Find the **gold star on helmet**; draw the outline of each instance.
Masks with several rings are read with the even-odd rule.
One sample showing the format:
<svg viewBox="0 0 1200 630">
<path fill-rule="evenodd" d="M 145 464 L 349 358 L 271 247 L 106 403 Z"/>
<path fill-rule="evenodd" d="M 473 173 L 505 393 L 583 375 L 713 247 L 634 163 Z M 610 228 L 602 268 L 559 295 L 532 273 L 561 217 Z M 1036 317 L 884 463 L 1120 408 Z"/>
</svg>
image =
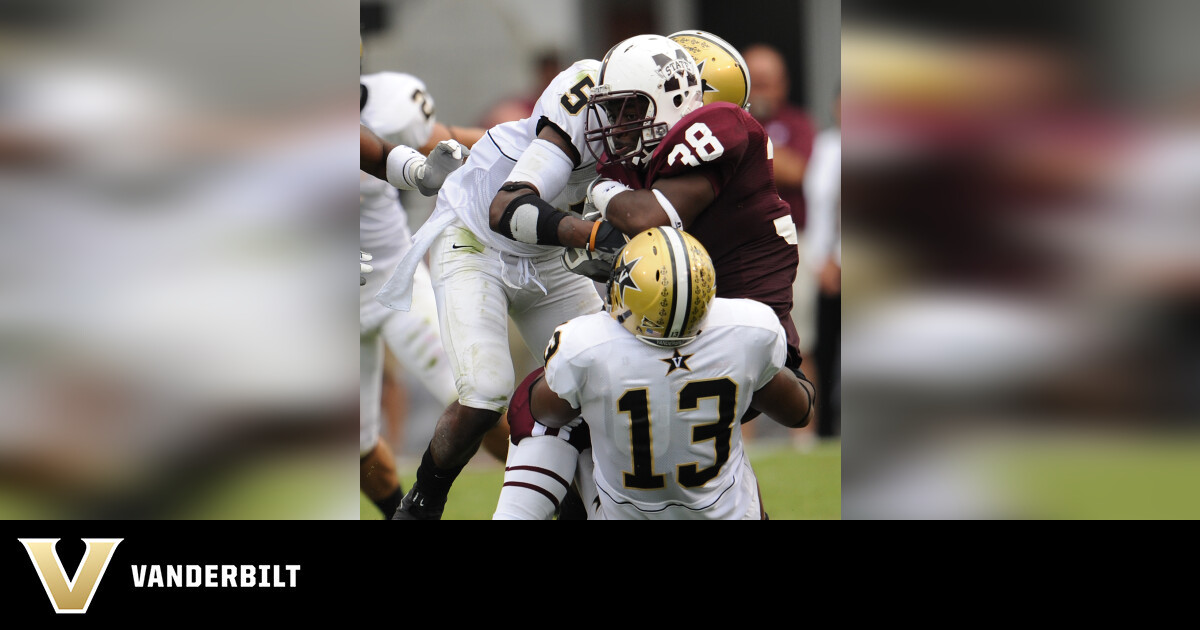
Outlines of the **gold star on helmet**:
<svg viewBox="0 0 1200 630">
<path fill-rule="evenodd" d="M 625 290 L 628 288 L 637 291 L 641 290 L 632 277 L 632 270 L 642 258 L 640 257 L 622 265 L 614 271 L 614 280 L 621 292 L 621 299 L 624 303 L 626 299 Z"/>
<path fill-rule="evenodd" d="M 709 60 L 705 59 L 698 62 L 698 68 L 701 79 L 701 88 L 702 96 L 711 93 L 720 92 L 717 88 L 711 85 L 707 80 L 703 78 L 704 68 L 705 64 Z"/>
</svg>

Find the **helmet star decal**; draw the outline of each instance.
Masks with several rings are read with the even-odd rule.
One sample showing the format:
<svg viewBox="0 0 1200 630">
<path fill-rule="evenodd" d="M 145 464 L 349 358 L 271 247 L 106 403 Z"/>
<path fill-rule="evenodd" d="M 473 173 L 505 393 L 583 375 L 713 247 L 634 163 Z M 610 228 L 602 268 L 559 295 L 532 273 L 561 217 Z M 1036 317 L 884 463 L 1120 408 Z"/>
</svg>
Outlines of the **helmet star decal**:
<svg viewBox="0 0 1200 630">
<path fill-rule="evenodd" d="M 708 80 L 703 77 L 705 64 L 709 60 L 705 59 L 698 62 L 698 67 L 701 77 L 701 91 L 702 95 L 705 94 L 719 92 L 717 88 L 711 85 Z"/>
<path fill-rule="evenodd" d="M 625 289 L 629 288 L 635 291 L 641 291 L 641 289 L 636 283 L 632 277 L 631 273 L 633 269 L 642 258 L 640 257 L 631 261 L 625 263 L 620 267 L 614 271 L 614 281 L 620 290 L 622 302 L 626 299 L 625 293 Z"/>
</svg>

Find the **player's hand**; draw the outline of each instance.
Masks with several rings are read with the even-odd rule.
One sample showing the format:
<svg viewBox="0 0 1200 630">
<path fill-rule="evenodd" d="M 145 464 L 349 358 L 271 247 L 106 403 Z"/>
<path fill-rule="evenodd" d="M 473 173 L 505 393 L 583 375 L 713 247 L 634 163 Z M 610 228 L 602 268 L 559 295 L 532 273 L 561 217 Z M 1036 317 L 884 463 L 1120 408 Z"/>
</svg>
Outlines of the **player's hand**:
<svg viewBox="0 0 1200 630">
<path fill-rule="evenodd" d="M 454 140 L 446 140 L 438 143 L 426 158 L 423 171 L 419 176 L 417 182 L 417 189 L 425 196 L 434 196 L 450 174 L 463 165 L 470 153 L 469 149 Z"/>
<path fill-rule="evenodd" d="M 587 277 L 593 281 L 603 283 L 608 281 L 613 265 L 614 255 L 588 251 L 582 248 L 565 248 L 562 258 L 563 266 L 569 271 Z"/>
<path fill-rule="evenodd" d="M 604 221 L 600 221 L 597 228 L 595 228 L 594 237 L 589 244 L 589 250 L 597 253 L 609 255 L 615 257 L 616 253 L 620 251 L 628 241 L 628 237 L 614 227 L 610 222 Z"/>
<path fill-rule="evenodd" d="M 588 187 L 586 198 L 585 213 L 590 209 L 598 211 L 601 218 L 606 218 L 606 211 L 609 201 L 617 194 L 631 189 L 627 186 L 614 180 L 603 177 L 597 177 Z"/>
<path fill-rule="evenodd" d="M 366 264 L 374 258 L 369 254 L 360 250 L 360 286 L 364 286 L 366 283 L 366 275 L 370 273 L 374 270 L 373 266 Z"/>
</svg>

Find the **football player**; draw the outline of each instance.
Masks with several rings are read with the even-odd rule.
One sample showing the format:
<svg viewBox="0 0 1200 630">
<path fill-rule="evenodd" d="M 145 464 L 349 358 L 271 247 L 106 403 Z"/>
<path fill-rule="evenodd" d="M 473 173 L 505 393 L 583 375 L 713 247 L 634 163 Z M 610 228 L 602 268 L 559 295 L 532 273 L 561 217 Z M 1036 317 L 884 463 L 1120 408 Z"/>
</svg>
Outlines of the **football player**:
<svg viewBox="0 0 1200 630">
<path fill-rule="evenodd" d="M 703 59 L 712 76 L 703 82 L 710 104 L 678 98 L 671 80 L 662 80 L 661 60 L 680 55 L 660 39 L 635 38 L 615 47 L 605 59 L 600 81 L 589 103 L 589 139 L 602 141 L 604 153 L 598 157 L 600 177 L 589 192 L 599 214 L 625 234 L 635 234 L 652 226 L 668 225 L 685 229 L 707 247 L 721 280 L 718 297 L 755 299 L 773 308 L 788 336 L 788 367 L 800 373 L 799 337 L 791 317 L 792 291 L 798 265 L 798 237 L 788 204 L 778 196 L 771 162 L 773 147 L 763 128 L 745 109 L 750 79 L 736 50 L 712 34 L 692 31 L 672 35 L 669 43 L 681 42 Z M 728 97 L 738 99 L 731 102 L 716 99 Z"/>
<path fill-rule="evenodd" d="M 542 93 L 530 118 L 495 125 L 475 144 L 465 165 L 451 174 L 440 191 L 434 212 L 414 237 L 414 247 L 403 257 L 376 298 L 387 306 L 403 310 L 410 308 L 414 273 L 422 256 L 428 251 L 442 335 L 456 378 L 458 398 L 443 412 L 417 472 L 417 478 L 393 518 L 400 520 L 440 519 L 452 483 L 507 408 L 516 377 L 507 335 L 510 316 L 530 350 L 538 358 L 556 326 L 578 315 L 599 312 L 604 306 L 591 280 L 566 270 L 561 263 L 562 245 L 556 230 L 567 215 L 588 227 L 594 250 L 614 254 L 627 240 L 607 222 L 592 231 L 593 222 L 578 220 L 588 185 L 596 177 L 594 154 L 599 148 L 586 146 L 584 113 L 590 89 L 596 84 L 600 62 L 586 58 L 561 71 Z M 389 155 L 387 174 L 393 172 Z"/>
<path fill-rule="evenodd" d="M 778 197 L 772 178 L 770 141 L 760 125 L 745 112 L 751 79 L 737 50 L 713 34 L 686 30 L 668 37 L 641 35 L 623 41 L 610 50 L 601 66 L 600 83 L 588 99 L 588 148 L 598 148 L 600 177 L 590 188 L 588 201 L 609 219 L 594 223 L 568 216 L 559 222 L 558 234 L 569 248 L 563 258 L 566 267 L 603 283 L 612 261 L 590 240 L 577 235 L 599 233 L 609 224 L 630 235 L 657 224 L 688 228 L 713 254 L 713 262 L 724 281 L 716 288 L 720 297 L 755 299 L 772 307 L 788 336 L 788 365 L 808 392 L 806 414 L 811 413 L 812 386 L 801 372 L 797 333 L 791 318 L 792 288 L 798 263 L 797 236 L 788 205 Z M 581 429 L 557 433 L 558 441 L 540 428 L 517 426 L 510 417 L 509 469 L 505 483 L 494 518 L 550 518 L 551 508 L 566 500 L 569 488 L 559 479 L 570 479 L 577 454 L 587 448 Z M 587 478 L 585 455 L 575 475 Z M 744 421 L 759 414 L 752 408 Z"/>
<path fill-rule="evenodd" d="M 578 416 L 587 418 L 597 495 L 587 509 L 592 519 L 695 519 L 766 520 L 754 472 L 745 453 L 736 421 L 752 407 L 788 427 L 798 428 L 808 423 L 808 393 L 783 365 L 787 355 L 785 334 L 777 316 L 763 303 L 751 300 L 714 298 L 716 275 L 707 251 L 693 236 L 672 227 L 653 227 L 636 234 L 615 260 L 607 285 L 607 312 L 578 317 L 556 329 L 545 352 L 546 365 L 526 378 L 513 395 L 509 416 L 512 425 L 533 425 L 542 435 L 580 426 Z"/>
<path fill-rule="evenodd" d="M 386 267 L 396 264 L 412 244 L 407 215 L 400 202 L 397 188 L 363 172 L 360 177 L 360 249 L 360 293 L 360 486 L 386 518 L 391 518 L 404 495 L 395 466 L 395 458 L 387 442 L 381 439 L 381 397 L 386 378 L 384 374 L 385 347 L 389 349 L 408 373 L 414 375 L 436 399 L 447 405 L 457 397 L 453 375 L 441 341 L 432 289 L 425 264 L 418 265 L 414 294 L 414 308 L 408 312 L 387 309 L 373 299 L 386 278 L 372 273 L 371 267 Z M 363 127 L 382 142 L 399 147 L 437 147 L 429 140 L 436 133 L 435 103 L 420 78 L 392 71 L 361 75 L 360 119 Z M 425 166 L 424 181 L 430 186 L 449 173 L 436 173 L 437 167 L 450 172 L 463 164 L 450 150 L 442 167 Z M 507 425 L 501 422 L 492 431 L 504 434 L 488 443 L 504 447 L 507 440 Z M 493 455 L 504 461 L 505 451 L 492 449 Z"/>
</svg>

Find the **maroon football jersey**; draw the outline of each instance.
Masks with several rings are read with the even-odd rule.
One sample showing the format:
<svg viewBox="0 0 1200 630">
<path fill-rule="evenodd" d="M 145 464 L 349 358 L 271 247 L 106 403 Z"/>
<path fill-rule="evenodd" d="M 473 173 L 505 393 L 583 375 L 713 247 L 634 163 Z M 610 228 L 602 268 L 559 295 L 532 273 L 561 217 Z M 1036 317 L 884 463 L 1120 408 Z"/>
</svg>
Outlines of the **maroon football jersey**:
<svg viewBox="0 0 1200 630">
<path fill-rule="evenodd" d="M 749 298 L 766 304 L 774 310 L 786 332 L 789 349 L 788 367 L 799 366 L 798 336 L 791 316 L 793 287 L 799 262 L 795 230 L 789 205 L 780 198 L 774 181 L 773 166 L 768 154 L 768 138 L 763 128 L 750 114 L 733 104 L 720 102 L 701 107 L 679 121 L 656 148 L 644 173 L 616 165 L 606 165 L 599 169 L 600 175 L 614 179 L 636 189 L 649 188 L 660 177 L 667 178 L 693 172 L 700 173 L 709 180 L 716 195 L 714 201 L 685 229 L 702 243 L 712 258 L 716 275 L 716 296 L 726 298 Z"/>
</svg>

